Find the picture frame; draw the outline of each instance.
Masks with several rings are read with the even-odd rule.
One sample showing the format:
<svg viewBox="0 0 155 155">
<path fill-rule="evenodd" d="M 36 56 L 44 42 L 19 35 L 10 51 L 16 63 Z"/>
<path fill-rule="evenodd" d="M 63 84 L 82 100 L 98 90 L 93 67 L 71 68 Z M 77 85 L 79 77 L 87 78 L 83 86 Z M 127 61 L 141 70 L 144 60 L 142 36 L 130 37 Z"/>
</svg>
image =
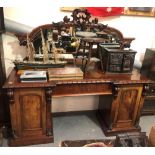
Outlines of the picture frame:
<svg viewBox="0 0 155 155">
<path fill-rule="evenodd" d="M 155 17 L 155 7 L 125 7 L 124 9 L 124 13 L 121 15 L 130 16 L 138 16 L 151 17 Z M 61 6 L 60 11 L 67 12 L 71 12 L 75 9 L 86 9 L 86 7 L 62 7 Z"/>
<path fill-rule="evenodd" d="M 85 9 L 87 7 L 60 7 L 60 11 L 67 12 L 71 12 L 76 9 Z"/>
<path fill-rule="evenodd" d="M 124 9 L 124 15 L 133 16 L 138 16 L 151 17 L 155 17 L 155 8 L 153 7 L 128 7 Z"/>
</svg>

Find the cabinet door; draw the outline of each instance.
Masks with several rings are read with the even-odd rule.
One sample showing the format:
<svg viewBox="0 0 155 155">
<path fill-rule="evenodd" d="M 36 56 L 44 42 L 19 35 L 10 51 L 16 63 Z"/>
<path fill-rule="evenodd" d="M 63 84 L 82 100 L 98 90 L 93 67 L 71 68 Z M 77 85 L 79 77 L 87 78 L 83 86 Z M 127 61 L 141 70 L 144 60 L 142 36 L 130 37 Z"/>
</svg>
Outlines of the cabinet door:
<svg viewBox="0 0 155 155">
<path fill-rule="evenodd" d="M 116 128 L 129 128 L 134 126 L 138 117 L 139 117 L 140 110 L 142 105 L 141 104 L 141 96 L 143 87 L 142 86 L 140 87 L 130 86 L 128 87 L 120 87 L 118 93 L 118 94 L 113 104 L 113 111 L 112 115 L 113 121 L 113 127 Z"/>
<path fill-rule="evenodd" d="M 16 90 L 15 93 L 15 103 L 10 105 L 10 109 L 12 117 L 11 116 L 12 125 L 12 129 L 14 133 L 17 137 L 31 136 L 35 135 L 41 135 L 46 133 L 46 102 L 43 100 L 45 99 L 44 95 L 44 91 L 40 89 L 28 90 L 30 89 L 27 89 L 23 90 Z"/>
</svg>

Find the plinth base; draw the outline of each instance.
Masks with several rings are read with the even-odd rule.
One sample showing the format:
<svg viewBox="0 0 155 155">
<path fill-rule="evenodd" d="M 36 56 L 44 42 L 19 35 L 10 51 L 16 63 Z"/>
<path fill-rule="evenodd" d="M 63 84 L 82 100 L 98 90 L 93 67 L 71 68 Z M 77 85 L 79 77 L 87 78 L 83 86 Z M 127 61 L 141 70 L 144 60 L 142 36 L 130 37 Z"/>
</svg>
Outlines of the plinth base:
<svg viewBox="0 0 155 155">
<path fill-rule="evenodd" d="M 140 132 L 141 130 L 140 126 L 136 127 L 132 126 L 134 127 L 128 127 L 118 128 L 112 127 L 112 124 L 111 127 L 108 127 L 104 121 L 103 117 L 101 116 L 99 112 L 95 113 L 97 114 L 97 117 L 101 126 L 102 129 L 106 137 L 107 136 L 115 136 L 120 133 L 131 132 Z"/>
<path fill-rule="evenodd" d="M 8 145 L 11 146 L 23 146 L 28 145 L 41 144 L 48 143 L 52 143 L 54 139 L 53 136 L 48 136 L 45 135 L 41 136 L 37 136 L 39 137 L 35 136 L 20 138 L 16 138 L 12 139 L 14 138 L 8 140 Z"/>
</svg>

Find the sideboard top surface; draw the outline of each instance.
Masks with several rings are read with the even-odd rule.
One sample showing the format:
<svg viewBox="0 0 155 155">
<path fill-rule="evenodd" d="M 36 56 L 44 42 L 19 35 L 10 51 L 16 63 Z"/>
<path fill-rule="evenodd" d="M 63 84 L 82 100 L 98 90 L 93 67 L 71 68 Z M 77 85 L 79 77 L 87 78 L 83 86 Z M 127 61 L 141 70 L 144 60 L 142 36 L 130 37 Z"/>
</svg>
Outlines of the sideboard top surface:
<svg viewBox="0 0 155 155">
<path fill-rule="evenodd" d="M 16 70 L 13 69 L 5 83 L 3 87 L 4 88 L 26 88 L 31 87 L 29 88 L 36 87 L 53 87 L 57 85 L 64 84 L 78 84 L 95 83 L 108 83 L 125 84 L 132 84 L 149 83 L 153 83 L 153 81 L 144 76 L 140 74 L 138 70 L 134 69 L 131 74 L 108 73 L 103 73 L 103 72 L 99 70 L 95 70 L 88 72 L 85 74 L 83 79 L 77 80 L 66 80 L 64 81 L 60 80 L 56 81 L 40 82 L 39 82 L 21 83 L 19 77 L 19 76 L 16 71 Z"/>
</svg>

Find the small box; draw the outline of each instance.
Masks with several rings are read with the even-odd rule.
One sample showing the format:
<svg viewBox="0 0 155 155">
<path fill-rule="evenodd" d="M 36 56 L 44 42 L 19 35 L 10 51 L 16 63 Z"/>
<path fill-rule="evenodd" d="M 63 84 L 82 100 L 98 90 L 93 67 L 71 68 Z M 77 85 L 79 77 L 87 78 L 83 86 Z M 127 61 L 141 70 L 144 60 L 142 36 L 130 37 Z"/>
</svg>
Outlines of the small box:
<svg viewBox="0 0 155 155">
<path fill-rule="evenodd" d="M 102 57 L 102 63 L 101 63 L 103 71 L 107 72 L 116 73 L 128 73 L 132 72 L 133 68 L 133 66 L 135 58 L 136 51 L 135 51 L 131 49 L 126 49 L 114 48 L 114 46 L 111 47 L 111 45 L 107 46 L 104 46 L 104 44 L 100 44 L 101 49 L 100 47 L 101 52 L 100 50 Z"/>
</svg>

